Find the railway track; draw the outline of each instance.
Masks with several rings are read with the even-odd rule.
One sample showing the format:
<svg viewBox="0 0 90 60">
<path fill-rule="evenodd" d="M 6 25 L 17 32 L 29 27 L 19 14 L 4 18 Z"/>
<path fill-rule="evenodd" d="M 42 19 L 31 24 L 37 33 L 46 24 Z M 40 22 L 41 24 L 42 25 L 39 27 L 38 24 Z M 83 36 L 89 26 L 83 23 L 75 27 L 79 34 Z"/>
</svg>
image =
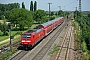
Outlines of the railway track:
<svg viewBox="0 0 90 60">
<path fill-rule="evenodd" d="M 55 60 L 66 60 L 67 58 L 69 47 L 70 42 L 72 34 L 71 35 L 72 31 L 71 32 L 72 29 L 70 25 L 70 28 L 67 32 L 65 36 L 61 46 L 60 45 L 60 49 Z"/>
<path fill-rule="evenodd" d="M 5 45 L 1 47 L 0 48 L 0 59 L 3 60 L 2 58 L 2 54 L 3 55 L 9 51 L 10 51 L 10 44 L 6 45 Z M 12 42 L 12 50 L 16 50 L 20 44 L 19 41 L 14 41 L 16 42 Z M 4 58 L 7 60 L 9 58 Z"/>
<path fill-rule="evenodd" d="M 47 43 L 44 47 L 43 45 L 43 48 L 34 56 L 32 60 L 42 60 L 42 59 L 47 52 L 50 48 L 58 36 L 64 28 L 66 25 L 68 21 L 66 22 L 65 23 L 55 34 Z"/>
<path fill-rule="evenodd" d="M 8 60 L 20 60 L 23 56 L 25 56 L 28 52 L 30 52 L 30 51 L 23 51 L 22 49 L 20 52 L 17 53 L 18 54 L 10 58 Z M 48 44 L 48 47 L 52 46 L 50 44 L 54 42 L 50 42 L 50 40 L 49 40 L 50 44 Z M 46 52 L 46 49 L 49 50 L 46 48 L 45 51 Z M 43 49 L 44 47 L 42 48 Z M 47 44 L 46 44 L 47 45 Z M 47 46 L 46 46 L 47 47 Z M 42 53 L 41 53 L 42 54 Z M 37 60 L 37 59 L 36 60 Z"/>
<path fill-rule="evenodd" d="M 18 60 L 25 56 L 25 53 L 26 55 L 29 51 L 20 50 L 17 54 L 17 55 L 13 57 L 8 59 L 9 60 Z"/>
<path fill-rule="evenodd" d="M 10 50 L 9 47 L 10 49 L 10 44 L 6 44 L 8 45 L 1 46 L 0 49 L 1 50 L 0 53 L 2 53 L 3 51 L 3 53 Z M 19 41 L 15 41 L 17 42 L 13 42 L 12 45 L 12 49 L 16 48 L 20 45 Z"/>
<path fill-rule="evenodd" d="M 43 48 L 34 56 L 32 60 L 41 60 L 46 53 L 49 49 L 55 40 L 61 32 L 66 25 L 68 21 L 69 20 L 65 21 L 65 22 L 61 28 L 57 31 L 53 37 L 54 38 L 51 38 Z M 19 60 L 23 57 L 28 53 L 32 51 L 22 51 L 21 49 L 21 51 L 16 54 L 16 55 L 9 59 L 7 60 Z"/>
</svg>

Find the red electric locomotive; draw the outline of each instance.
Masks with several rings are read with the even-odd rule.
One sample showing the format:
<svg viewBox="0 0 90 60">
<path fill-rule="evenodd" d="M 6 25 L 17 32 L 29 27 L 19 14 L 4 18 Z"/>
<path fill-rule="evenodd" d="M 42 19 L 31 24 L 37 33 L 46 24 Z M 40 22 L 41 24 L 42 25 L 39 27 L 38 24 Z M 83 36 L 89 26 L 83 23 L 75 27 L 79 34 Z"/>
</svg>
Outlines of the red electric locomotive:
<svg viewBox="0 0 90 60">
<path fill-rule="evenodd" d="M 22 34 L 21 42 L 21 46 L 22 45 L 26 47 L 31 47 L 39 40 L 44 37 L 44 31 L 41 29 L 32 29 L 34 30 L 30 30 Z"/>
<path fill-rule="evenodd" d="M 34 29 L 32 30 L 28 30 L 30 31 L 25 32 L 22 34 L 20 44 L 23 46 L 32 48 L 31 47 L 33 46 L 44 37 L 50 33 L 52 30 L 53 32 L 53 28 L 54 29 L 64 21 L 63 17 L 59 17 L 61 18 L 57 18 L 51 21 L 47 22 L 43 24 L 41 24 Z"/>
</svg>

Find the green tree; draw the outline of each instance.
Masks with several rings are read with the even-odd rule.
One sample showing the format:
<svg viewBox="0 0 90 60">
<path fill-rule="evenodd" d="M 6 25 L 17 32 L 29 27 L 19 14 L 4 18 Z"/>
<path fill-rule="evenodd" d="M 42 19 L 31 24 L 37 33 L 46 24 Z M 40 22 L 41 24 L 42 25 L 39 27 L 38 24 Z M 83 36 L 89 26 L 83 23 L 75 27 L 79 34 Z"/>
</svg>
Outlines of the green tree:
<svg viewBox="0 0 90 60">
<path fill-rule="evenodd" d="M 56 11 L 55 15 L 57 16 L 58 14 Z"/>
<path fill-rule="evenodd" d="M 0 19 L 2 19 L 3 12 L 0 10 Z"/>
<path fill-rule="evenodd" d="M 42 18 L 47 18 L 43 16 L 46 16 L 46 12 L 43 10 L 38 10 L 34 12 L 34 20 L 39 23 L 42 23 L 44 19 Z"/>
<path fill-rule="evenodd" d="M 11 3 L 7 4 L 0 4 L 0 9 L 4 14 L 4 11 L 10 10 L 14 8 L 20 8 L 20 4 L 18 3 Z"/>
<path fill-rule="evenodd" d="M 81 29 L 81 40 L 80 38 L 81 43 L 85 42 L 86 43 L 86 47 L 87 49 L 85 50 L 90 50 L 90 26 L 89 28 L 90 24 L 90 17 L 89 19 L 90 15 L 89 16 L 90 12 L 87 16 L 83 16 L 80 14 L 83 14 L 78 11 L 75 11 L 74 13 L 74 17 L 75 19 L 78 23 Z M 82 46 L 83 50 L 85 49 L 83 48 Z M 82 16 L 82 17 L 81 18 L 81 16 Z"/>
<path fill-rule="evenodd" d="M 32 19 L 32 15 L 29 13 L 30 12 L 24 9 L 20 9 L 19 16 L 21 18 L 17 18 L 19 26 L 20 26 L 20 30 L 24 29 L 24 26 L 26 26 L 30 27 L 32 24 L 33 20 Z"/>
<path fill-rule="evenodd" d="M 51 16 L 55 15 L 54 14 L 54 12 L 51 12 Z"/>
<path fill-rule="evenodd" d="M 5 4 L 1 4 L 1 9 L 0 9 L 3 13 L 5 10 Z"/>
<path fill-rule="evenodd" d="M 51 20 L 55 19 L 55 16 L 51 16 L 50 19 Z"/>
<path fill-rule="evenodd" d="M 20 8 L 20 4 L 18 3 L 10 3 L 6 5 L 6 11 L 9 10 L 16 8 Z"/>
<path fill-rule="evenodd" d="M 9 11 L 6 11 L 6 13 L 5 14 L 9 16 L 6 17 L 9 21 L 15 25 L 16 24 L 17 25 L 18 24 L 18 21 L 17 18 L 21 18 L 19 17 L 19 11 L 21 10 L 19 8 L 16 8 Z M 9 14 L 9 15 L 8 15 Z"/>
<path fill-rule="evenodd" d="M 64 12 L 61 10 L 59 10 L 58 15 L 60 16 L 64 16 Z"/>
<path fill-rule="evenodd" d="M 26 9 L 25 8 L 25 6 L 23 1 L 22 3 L 22 8 Z"/>
<path fill-rule="evenodd" d="M 9 19 L 8 20 L 12 23 L 17 26 L 18 24 L 21 31 L 22 30 L 23 30 L 25 26 L 30 27 L 31 26 L 33 22 L 33 18 L 31 13 L 27 10 L 22 8 L 22 9 L 15 8 L 17 9 L 12 9 L 9 13 Z"/>
<path fill-rule="evenodd" d="M 10 16 L 9 12 L 11 11 L 6 11 L 5 10 L 4 15 L 7 20 L 9 20 L 9 14 Z"/>
<path fill-rule="evenodd" d="M 34 11 L 38 10 L 37 9 L 37 2 L 35 0 L 34 5 Z"/>
<path fill-rule="evenodd" d="M 0 16 L 3 14 L 1 10 L 0 11 Z"/>
<path fill-rule="evenodd" d="M 90 17 L 90 12 L 88 15 L 89 19 Z"/>
<path fill-rule="evenodd" d="M 41 24 L 46 22 L 50 19 L 46 17 L 48 16 L 43 16 L 41 21 L 40 22 Z"/>
<path fill-rule="evenodd" d="M 0 29 L 1 31 L 2 26 L 1 22 L 0 25 L 1 28 Z"/>
<path fill-rule="evenodd" d="M 3 19 L 4 13 L 4 12 L 9 11 L 12 9 L 16 8 L 20 8 L 20 4 L 18 3 L 11 3 L 7 4 L 0 4 L 0 19 Z"/>
<path fill-rule="evenodd" d="M 31 27 L 34 22 L 33 20 L 33 16 L 31 15 L 33 15 L 32 11 L 28 11 L 26 12 L 27 16 L 26 14 L 27 17 L 26 20 L 27 18 L 26 25 L 28 28 Z"/>
<path fill-rule="evenodd" d="M 68 16 L 69 14 L 69 12 L 65 12 L 65 16 Z"/>
<path fill-rule="evenodd" d="M 5 22 L 1 24 L 0 22 L 1 29 L 0 29 L 3 33 L 3 35 L 7 36 L 9 34 L 7 33 L 8 27 L 6 23 L 6 20 L 3 21 Z"/>
<path fill-rule="evenodd" d="M 81 16 L 79 11 L 75 10 L 77 11 L 74 11 L 74 18 L 76 18 L 77 16 L 77 18 Z"/>
<path fill-rule="evenodd" d="M 31 1 L 30 6 L 30 11 L 33 11 L 33 1 Z"/>
</svg>

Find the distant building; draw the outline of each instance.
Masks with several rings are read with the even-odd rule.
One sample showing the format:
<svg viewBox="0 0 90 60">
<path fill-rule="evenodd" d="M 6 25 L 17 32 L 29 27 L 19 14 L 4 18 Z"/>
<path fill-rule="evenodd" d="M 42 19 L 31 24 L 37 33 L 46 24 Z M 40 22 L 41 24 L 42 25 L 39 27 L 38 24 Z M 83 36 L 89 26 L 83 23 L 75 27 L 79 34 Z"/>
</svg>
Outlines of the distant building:
<svg viewBox="0 0 90 60">
<path fill-rule="evenodd" d="M 0 20 L 0 24 L 1 22 L 3 25 L 4 21 L 5 20 Z M 6 22 L 7 26 L 8 24 L 9 23 L 11 22 Z"/>
</svg>

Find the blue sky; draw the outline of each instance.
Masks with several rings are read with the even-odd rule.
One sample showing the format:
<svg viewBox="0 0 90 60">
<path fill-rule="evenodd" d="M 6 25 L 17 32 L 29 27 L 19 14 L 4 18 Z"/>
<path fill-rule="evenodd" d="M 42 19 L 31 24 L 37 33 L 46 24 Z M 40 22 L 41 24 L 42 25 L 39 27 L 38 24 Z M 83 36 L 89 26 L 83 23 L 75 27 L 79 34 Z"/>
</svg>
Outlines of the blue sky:
<svg viewBox="0 0 90 60">
<path fill-rule="evenodd" d="M 52 2 L 51 7 L 51 11 L 58 11 L 59 9 L 58 5 L 59 6 L 61 6 L 61 9 L 67 11 L 74 11 L 76 6 L 78 9 L 79 4 L 79 0 L 32 0 L 33 1 L 37 1 L 37 7 L 38 9 L 42 9 L 46 11 L 48 11 L 48 4 L 46 4 L 50 2 L 51 4 Z M 20 7 L 23 1 L 27 10 L 28 9 L 29 11 L 30 7 L 29 9 L 30 3 L 31 0 L 4 0 L 0 0 L 0 3 L 4 3 L 5 4 L 17 2 L 20 3 Z M 82 10 L 83 11 L 90 11 L 90 0 L 82 0 L 82 8 L 81 6 Z M 65 7 L 64 8 L 64 6 L 65 6 Z"/>
</svg>

